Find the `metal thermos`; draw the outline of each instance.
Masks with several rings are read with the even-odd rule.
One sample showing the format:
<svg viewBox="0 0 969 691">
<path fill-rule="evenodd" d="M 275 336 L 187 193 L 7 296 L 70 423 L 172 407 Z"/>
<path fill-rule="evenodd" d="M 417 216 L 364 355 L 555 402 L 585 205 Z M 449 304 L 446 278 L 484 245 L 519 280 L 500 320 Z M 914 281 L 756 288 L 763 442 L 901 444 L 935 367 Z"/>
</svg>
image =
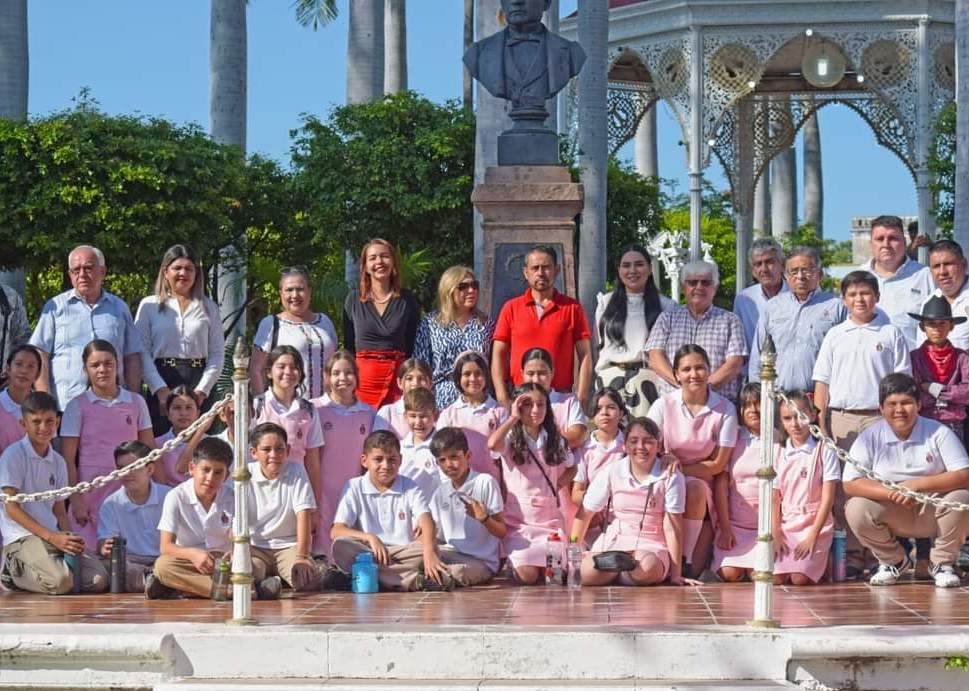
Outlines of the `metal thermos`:
<svg viewBox="0 0 969 691">
<path fill-rule="evenodd" d="M 832 573 L 832 582 L 844 582 L 846 579 L 846 561 L 847 533 L 845 529 L 841 528 L 835 528 L 833 532 L 833 537 L 831 551 Z"/>
<path fill-rule="evenodd" d="M 80 556 L 71 553 L 65 552 L 63 558 L 65 564 L 72 575 L 73 581 L 72 594 L 79 594 L 81 591 L 81 575 Z"/>
<path fill-rule="evenodd" d="M 126 592 L 126 541 L 124 537 L 120 536 L 114 536 L 112 547 L 110 554 L 110 593 L 122 593 Z"/>
</svg>

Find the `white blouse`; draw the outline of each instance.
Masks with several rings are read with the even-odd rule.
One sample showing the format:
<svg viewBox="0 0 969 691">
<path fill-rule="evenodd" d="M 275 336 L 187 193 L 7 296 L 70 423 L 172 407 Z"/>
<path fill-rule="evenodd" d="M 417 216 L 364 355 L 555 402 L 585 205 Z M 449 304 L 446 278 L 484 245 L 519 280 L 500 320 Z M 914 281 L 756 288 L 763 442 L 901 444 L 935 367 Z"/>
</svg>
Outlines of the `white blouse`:
<svg viewBox="0 0 969 691">
<path fill-rule="evenodd" d="M 280 317 L 276 345 L 289 345 L 299 351 L 303 359 L 305 375 L 303 396 L 308 399 L 320 397 L 323 393 L 322 382 L 325 363 L 336 350 L 338 342 L 334 325 L 330 318 L 322 313 L 318 313 L 312 322 L 293 322 Z M 268 354 L 272 348 L 273 317 L 269 315 L 260 321 L 252 345 Z"/>
<path fill-rule="evenodd" d="M 143 340 L 142 362 L 143 378 L 153 393 L 167 385 L 155 367 L 154 360 L 162 358 L 205 359 L 205 367 L 197 389 L 209 394 L 217 381 L 223 365 L 225 345 L 218 305 L 207 297 L 191 301 L 182 313 L 177 298 L 169 297 L 165 302 L 165 309 L 161 310 L 156 296 L 148 296 L 139 303 L 135 319 L 135 324 Z"/>
<path fill-rule="evenodd" d="M 644 347 L 649 334 L 643 309 L 644 299 L 643 294 L 627 294 L 627 316 L 624 326 L 625 347 L 610 341 L 608 333 L 602 332 L 602 341 L 599 346 L 599 356 L 595 367 L 597 371 L 605 368 L 610 363 L 629 363 L 642 361 Z M 602 318 L 613 292 L 597 294 L 597 307 L 595 317 L 595 334 L 599 335 Z M 664 312 L 676 305 L 670 298 L 660 295 L 661 308 Z"/>
</svg>

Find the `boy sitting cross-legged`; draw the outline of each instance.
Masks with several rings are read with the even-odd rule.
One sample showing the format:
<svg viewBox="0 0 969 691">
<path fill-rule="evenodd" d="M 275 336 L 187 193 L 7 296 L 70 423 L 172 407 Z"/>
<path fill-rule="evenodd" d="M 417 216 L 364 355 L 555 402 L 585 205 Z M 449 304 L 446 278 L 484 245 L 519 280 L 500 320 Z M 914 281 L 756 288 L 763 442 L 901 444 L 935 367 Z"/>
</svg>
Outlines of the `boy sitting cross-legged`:
<svg viewBox="0 0 969 691">
<path fill-rule="evenodd" d="M 437 431 L 432 438 L 430 448 L 442 472 L 449 481 L 439 486 L 431 499 L 430 509 L 438 531 L 438 536 L 445 544 L 439 548 L 442 561 L 450 565 L 451 571 L 460 585 L 467 586 L 487 582 L 497 573 L 499 565 L 499 540 L 505 537 L 507 530 L 502 516 L 503 504 L 498 483 L 491 475 L 476 472 L 470 469 L 471 456 L 466 435 L 460 428 L 446 427 Z"/>
<path fill-rule="evenodd" d="M 160 532 L 160 556 L 155 562 L 153 575 L 149 574 L 145 580 L 145 592 L 148 600 L 172 596 L 173 591 L 207 599 L 211 593 L 212 576 L 217 559 L 229 550 L 232 518 L 234 511 L 234 496 L 232 486 L 225 483 L 232 460 L 232 450 L 225 441 L 212 437 L 199 441 L 189 467 L 190 479 L 174 487 L 166 496 L 158 528 Z"/>
<path fill-rule="evenodd" d="M 104 592 L 108 586 L 107 574 L 98 559 L 84 552 L 87 546 L 81 537 L 70 532 L 64 500 L 47 500 L 21 504 L 7 503 L 0 507 L 0 525 L 5 543 L 3 550 L 5 559 L 4 580 L 14 588 L 49 595 L 61 595 L 73 591 L 73 575 L 64 560 L 64 554 L 76 554 L 81 574 L 81 592 Z M 0 458 L 0 489 L 8 495 L 39 492 L 65 487 L 68 483 L 65 459 L 50 445 L 57 432 L 58 418 L 57 404 L 48 393 L 34 392 L 28 395 L 21 406 L 22 415 L 20 423 L 27 435 L 6 448 Z"/>
<path fill-rule="evenodd" d="M 364 475 L 349 480 L 338 505 L 331 533 L 333 560 L 341 569 L 349 573 L 358 554 L 370 551 L 379 567 L 378 580 L 383 589 L 404 591 L 415 590 L 421 584 L 428 589 L 452 587 L 455 580 L 449 567 L 438 556 L 435 541 L 435 527 L 425 499 L 414 481 L 399 474 L 401 462 L 400 443 L 392 431 L 380 430 L 371 433 L 364 441 L 361 463 L 367 471 Z"/>
<path fill-rule="evenodd" d="M 125 591 L 130 592 L 143 592 L 146 575 L 151 572 L 151 567 L 159 555 L 159 534 L 157 526 L 161 517 L 163 503 L 171 488 L 152 480 L 156 463 L 150 463 L 121 478 L 122 487 L 107 497 L 99 509 L 98 526 L 97 532 L 100 557 L 110 559 L 115 537 L 123 537 L 126 543 Z M 134 440 L 121 443 L 113 452 L 116 467 L 123 468 L 148 455 L 151 449 L 141 442 Z"/>
</svg>

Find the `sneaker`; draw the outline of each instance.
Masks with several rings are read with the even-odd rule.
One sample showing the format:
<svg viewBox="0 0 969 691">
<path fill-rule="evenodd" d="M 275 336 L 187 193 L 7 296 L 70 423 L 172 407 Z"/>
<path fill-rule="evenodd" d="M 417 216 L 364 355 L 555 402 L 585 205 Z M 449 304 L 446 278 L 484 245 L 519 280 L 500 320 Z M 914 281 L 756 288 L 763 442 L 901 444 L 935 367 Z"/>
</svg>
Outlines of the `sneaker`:
<svg viewBox="0 0 969 691">
<path fill-rule="evenodd" d="M 914 580 L 922 581 L 931 580 L 932 576 L 930 569 L 930 564 L 928 560 L 924 559 L 917 559 L 914 568 Z"/>
<path fill-rule="evenodd" d="M 2 569 L 0 569 L 0 587 L 11 592 L 18 590 L 10 573 L 9 568 L 9 562 L 5 559 L 3 562 Z"/>
<path fill-rule="evenodd" d="M 352 590 L 352 580 L 350 574 L 334 566 L 330 566 L 323 572 L 322 579 L 322 589 L 324 590 L 348 592 Z"/>
<path fill-rule="evenodd" d="M 274 600 L 279 598 L 282 590 L 282 579 L 278 576 L 271 576 L 256 582 L 255 587 L 255 594 L 258 600 Z"/>
<path fill-rule="evenodd" d="M 888 586 L 896 584 L 902 574 L 912 567 L 911 561 L 906 556 L 900 564 L 896 565 L 880 563 L 874 573 L 869 580 L 870 585 L 877 586 Z"/>
<path fill-rule="evenodd" d="M 144 578 L 144 591 L 146 599 L 151 600 L 157 600 L 174 599 L 177 595 L 177 591 L 165 585 L 157 578 L 153 572 L 148 572 Z"/>
<path fill-rule="evenodd" d="M 958 587 L 962 584 L 960 578 L 956 573 L 951 564 L 943 564 L 939 565 L 932 565 L 930 571 L 935 582 L 935 586 L 939 588 L 947 588 Z"/>
<path fill-rule="evenodd" d="M 422 569 L 416 577 L 415 588 L 417 591 L 428 592 L 451 592 L 457 585 L 455 579 L 448 573 L 446 573 L 443 580 L 443 584 L 440 584 L 424 574 Z"/>
<path fill-rule="evenodd" d="M 966 542 L 961 548 L 956 562 L 958 567 L 964 570 L 969 570 L 969 542 Z"/>
</svg>

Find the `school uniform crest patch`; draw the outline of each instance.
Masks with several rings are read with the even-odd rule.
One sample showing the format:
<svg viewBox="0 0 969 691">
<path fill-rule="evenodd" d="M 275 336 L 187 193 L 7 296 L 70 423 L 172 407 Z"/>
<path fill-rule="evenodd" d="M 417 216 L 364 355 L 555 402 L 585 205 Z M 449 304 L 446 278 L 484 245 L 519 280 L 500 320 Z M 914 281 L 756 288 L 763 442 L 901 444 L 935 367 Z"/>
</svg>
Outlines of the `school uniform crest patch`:
<svg viewBox="0 0 969 691">
<path fill-rule="evenodd" d="M 366 428 L 364 424 L 361 424 L 359 430 L 359 431 L 361 435 L 365 435 L 366 433 Z"/>
<path fill-rule="evenodd" d="M 56 482 L 54 474 L 52 473 L 49 478 L 49 485 L 54 488 Z"/>
<path fill-rule="evenodd" d="M 303 432 L 301 428 L 300 430 L 297 430 L 296 438 L 299 440 L 302 440 L 303 436 Z"/>
<path fill-rule="evenodd" d="M 876 351 L 880 353 L 881 352 L 885 349 L 884 348 L 883 344 L 880 343 L 876 345 Z"/>
<path fill-rule="evenodd" d="M 132 417 L 130 414 L 128 415 L 126 415 L 126 425 L 131 426 L 133 422 Z"/>
<path fill-rule="evenodd" d="M 323 424 L 323 429 L 326 433 L 327 432 L 331 431 L 333 427 L 333 423 L 330 421 L 328 421 Z"/>
<path fill-rule="evenodd" d="M 402 521 L 406 519 L 406 515 L 404 511 L 402 509 L 398 514 L 398 519 Z"/>
<path fill-rule="evenodd" d="M 224 510 L 221 514 L 220 519 L 221 523 L 226 526 L 230 524 L 230 519 L 228 515 Z"/>
</svg>

